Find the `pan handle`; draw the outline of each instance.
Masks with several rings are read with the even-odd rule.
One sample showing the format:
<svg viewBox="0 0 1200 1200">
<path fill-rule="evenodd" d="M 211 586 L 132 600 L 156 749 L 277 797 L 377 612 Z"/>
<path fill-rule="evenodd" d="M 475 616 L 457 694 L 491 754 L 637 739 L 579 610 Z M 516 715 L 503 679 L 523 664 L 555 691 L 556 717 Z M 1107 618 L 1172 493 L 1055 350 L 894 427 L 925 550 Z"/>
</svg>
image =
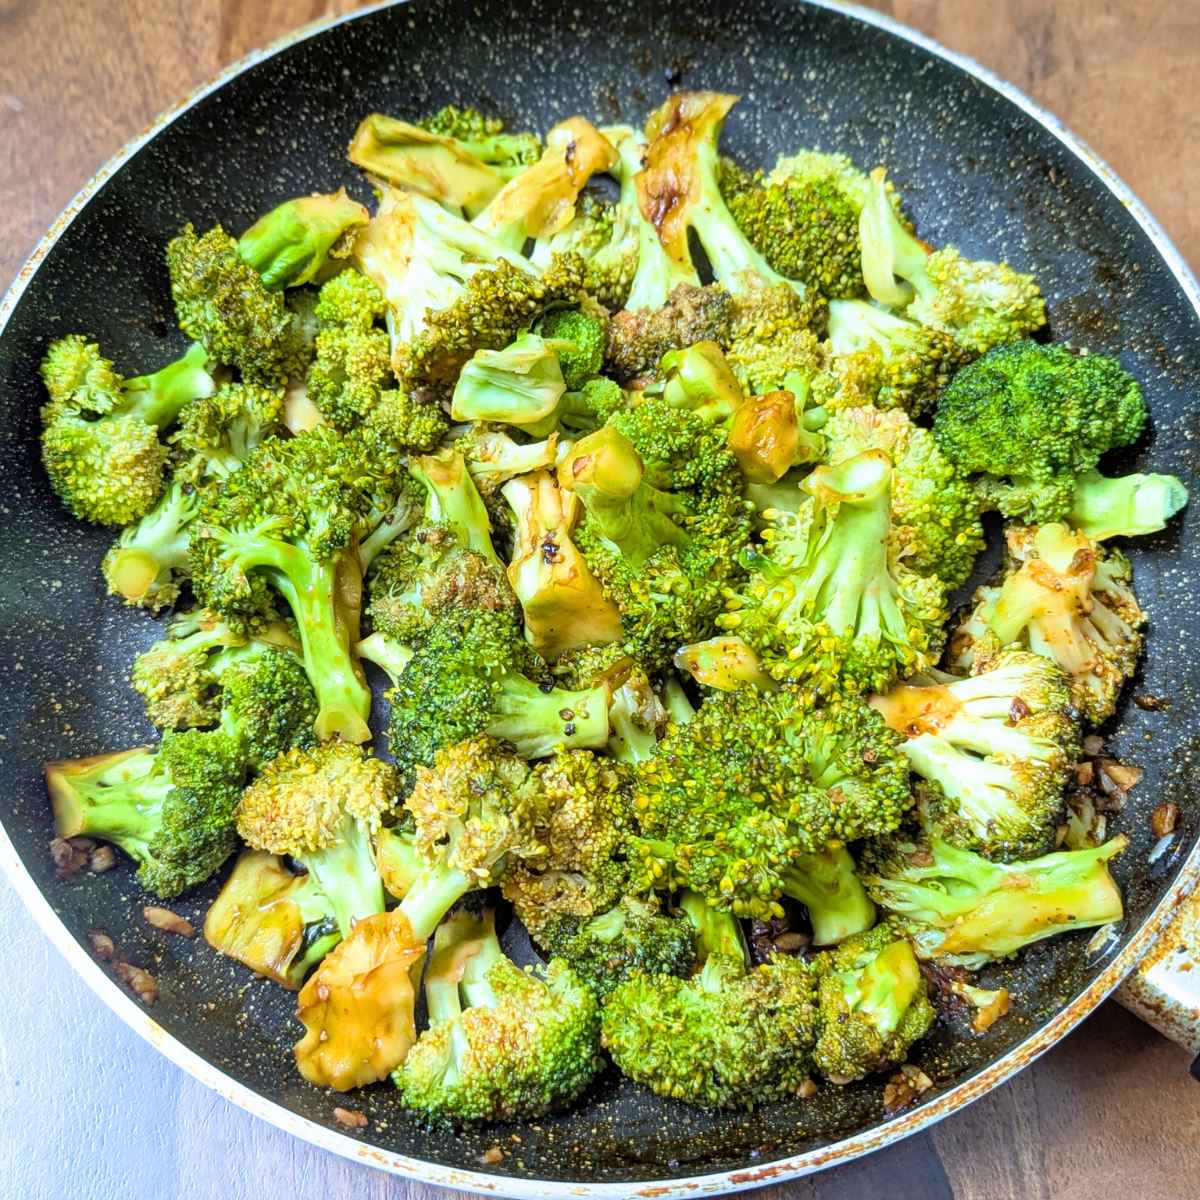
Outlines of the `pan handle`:
<svg viewBox="0 0 1200 1200">
<path fill-rule="evenodd" d="M 1173 917 L 1144 958 L 1116 992 L 1116 999 L 1125 1007 L 1161 1033 L 1186 1049 L 1193 1055 L 1191 1074 L 1200 1081 L 1200 891 L 1199 887 L 1181 901 Z"/>
</svg>

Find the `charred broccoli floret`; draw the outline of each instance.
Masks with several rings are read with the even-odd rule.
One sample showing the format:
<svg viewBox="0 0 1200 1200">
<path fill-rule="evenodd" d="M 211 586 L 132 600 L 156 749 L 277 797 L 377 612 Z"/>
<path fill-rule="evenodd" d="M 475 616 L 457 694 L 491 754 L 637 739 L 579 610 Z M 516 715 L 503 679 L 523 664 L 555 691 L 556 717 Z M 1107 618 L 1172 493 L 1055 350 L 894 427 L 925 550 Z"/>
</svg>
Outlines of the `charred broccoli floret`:
<svg viewBox="0 0 1200 1200">
<path fill-rule="evenodd" d="M 1052 850 L 1063 805 L 1063 793 L 1078 750 L 1079 735 L 1070 681 L 1049 659 L 1026 651 L 1002 651 L 982 672 L 964 679 L 947 677 L 902 684 L 870 701 L 890 725 L 908 739 L 902 747 L 917 775 L 932 784 L 922 799 L 925 823 L 947 841 L 1002 860 L 1032 857 Z"/>
<path fill-rule="evenodd" d="M 1135 442 L 1145 426 L 1146 410 L 1140 387 L 1115 359 L 1094 355 L 1076 355 L 1061 346 L 1022 341 L 994 349 L 958 373 L 939 400 L 932 431 L 942 451 L 962 472 L 982 475 L 980 490 L 986 502 L 1007 516 L 1035 523 L 1064 520 L 1072 507 L 1076 476 L 1091 470 L 1107 450 Z"/>
<path fill-rule="evenodd" d="M 903 1064 L 912 1044 L 923 1036 L 934 1022 L 935 1014 L 912 946 L 885 924 L 849 939 L 813 961 L 820 980 L 818 987 L 820 1033 L 813 1052 L 817 1069 L 833 1083 L 842 1084 Z"/>
<path fill-rule="evenodd" d="M 163 491 L 164 472 L 170 456 L 159 435 L 175 422 L 188 403 L 212 394 L 216 385 L 206 368 L 209 360 L 202 346 L 193 346 L 182 358 L 152 374 L 124 380 L 94 344 L 77 334 L 52 342 L 40 367 L 50 400 L 42 408 L 42 459 L 53 490 L 75 517 L 99 524 L 120 525 L 135 521 L 149 513 Z"/>
<path fill-rule="evenodd" d="M 116 844 L 136 861 L 142 886 L 167 899 L 203 882 L 216 872 L 238 845 L 234 820 L 246 764 L 235 741 L 220 732 L 191 731 L 166 733 L 158 749 L 143 747 L 81 759 L 45 763 L 44 770 L 59 838 L 90 837 Z"/>
<path fill-rule="evenodd" d="M 1086 721 L 1097 725 L 1113 713 L 1122 684 L 1135 670 L 1144 639 L 1145 616 L 1132 589 L 1129 561 L 1117 551 L 1107 552 L 1083 535 L 1057 523 L 1036 528 L 1013 526 L 1007 530 L 1008 571 L 1001 585 L 981 588 L 975 596 L 973 610 L 951 638 L 950 655 L 953 668 L 978 672 L 987 669 L 1006 646 L 1018 645 L 1055 662 L 1071 680 L 1074 704 Z"/>
<path fill-rule="evenodd" d="M 565 1106 L 580 1094 L 604 1065 L 599 1053 L 600 1011 L 595 997 L 564 961 L 556 959 L 539 972 L 521 970 L 504 955 L 496 936 L 492 911 L 479 918 L 460 908 L 437 928 L 424 985 L 430 1023 L 393 1077 L 405 1107 L 433 1120 L 488 1121 L 535 1118 Z"/>
<path fill-rule="evenodd" d="M 1121 892 L 1109 874 L 1108 861 L 1123 851 L 1129 839 L 1122 835 L 1092 849 L 1059 851 L 1034 859 L 1008 864 L 994 862 L 934 837 L 927 842 L 912 842 L 898 838 L 876 849 L 864 880 L 875 901 L 891 915 L 897 928 L 909 936 L 918 954 L 972 969 L 1011 955 L 1031 943 L 1060 933 L 1119 921 L 1123 915 Z"/>
<path fill-rule="evenodd" d="M 808 1081 L 818 1029 L 815 971 L 804 961 L 784 956 L 750 970 L 736 920 L 707 906 L 702 899 L 684 894 L 682 905 L 696 927 L 698 957 L 704 962 L 698 974 L 687 980 L 671 975 L 636 974 L 613 989 L 602 1012 L 602 1041 L 620 1071 L 658 1094 L 709 1109 L 746 1109 L 797 1094 Z"/>
<path fill-rule="evenodd" d="M 894 467 L 883 450 L 871 449 L 833 465 L 817 467 L 801 484 L 807 498 L 798 513 L 775 512 L 761 549 L 746 550 L 750 580 L 728 593 L 728 610 L 717 624 L 745 639 L 758 653 L 766 670 L 777 679 L 795 681 L 823 694 L 885 689 L 895 677 L 931 666 L 940 643 L 945 612 L 945 586 L 935 576 L 919 577 L 897 552 L 892 505 Z"/>
</svg>

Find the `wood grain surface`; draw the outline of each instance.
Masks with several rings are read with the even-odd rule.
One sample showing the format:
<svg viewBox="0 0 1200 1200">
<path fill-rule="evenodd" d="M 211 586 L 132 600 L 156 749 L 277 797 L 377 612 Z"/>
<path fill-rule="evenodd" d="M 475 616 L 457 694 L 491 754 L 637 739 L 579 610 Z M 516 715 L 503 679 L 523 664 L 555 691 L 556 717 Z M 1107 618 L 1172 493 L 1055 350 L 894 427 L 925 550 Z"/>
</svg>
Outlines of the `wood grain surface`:
<svg viewBox="0 0 1200 1200">
<path fill-rule="evenodd" d="M 325 1154 L 247 1116 L 176 1070 L 102 1008 L 28 922 L 14 895 L 0 892 L 0 977 L 10 982 L 0 1041 L 0 1195 L 27 1198 L 253 1200 L 269 1195 L 298 1200 L 350 1196 L 391 1200 L 448 1200 L 453 1193 L 393 1179 Z M 1113 1005 L 1107 1005 L 1072 1036 L 1011 1082 L 928 1133 L 836 1171 L 756 1193 L 764 1200 L 1006 1200 L 1175 1199 L 1200 1195 L 1200 1086 L 1188 1077 L 1186 1056 Z M 349 0 L 146 0 L 0 0 L 0 286 L 13 274 L 59 209 L 98 166 L 165 108 L 223 65 L 304 22 L 358 7 Z M 1192 92 L 1200 45 L 1200 2 L 1183 0 L 884 0 L 875 6 L 974 57 L 1051 108 L 1108 160 L 1147 202 L 1192 264 L 1200 267 L 1200 157 L 1195 153 L 1200 117 Z"/>
</svg>

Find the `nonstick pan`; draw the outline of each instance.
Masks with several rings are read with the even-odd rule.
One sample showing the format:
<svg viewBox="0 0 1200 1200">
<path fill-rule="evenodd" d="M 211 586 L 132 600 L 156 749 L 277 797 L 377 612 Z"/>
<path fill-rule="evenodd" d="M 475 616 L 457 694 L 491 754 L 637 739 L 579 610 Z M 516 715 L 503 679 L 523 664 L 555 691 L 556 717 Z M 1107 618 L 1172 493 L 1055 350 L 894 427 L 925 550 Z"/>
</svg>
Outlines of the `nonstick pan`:
<svg viewBox="0 0 1200 1200">
<path fill-rule="evenodd" d="M 230 69 L 157 123 L 90 182 L 41 243 L 0 307 L 0 678 L 6 692 L 0 762 L 0 860 L 36 918 L 102 1000 L 182 1067 L 249 1110 L 323 1147 L 415 1178 L 513 1197 L 690 1196 L 735 1190 L 839 1163 L 926 1126 L 998 1084 L 1057 1041 L 1103 999 L 1146 949 L 1198 874 L 1194 759 L 1200 725 L 1200 658 L 1192 642 L 1200 526 L 1194 506 L 1165 533 L 1137 543 L 1136 587 L 1152 621 L 1145 664 L 1108 732 L 1110 751 L 1146 770 L 1112 829 L 1130 834 L 1131 847 L 1115 867 L 1128 897 L 1126 922 L 1104 945 L 1084 935 L 1042 945 L 986 977 L 1011 989 L 1014 1011 L 982 1038 L 951 1022 L 913 1055 L 934 1085 L 901 1114 L 886 1114 L 880 1080 L 747 1114 L 708 1115 L 662 1100 L 607 1074 L 572 1112 L 522 1128 L 430 1133 L 403 1115 L 385 1085 L 353 1098 L 371 1122 L 355 1134 L 340 1130 L 332 1115 L 339 1098 L 303 1084 L 292 1067 L 293 997 L 218 957 L 202 942 L 166 937 L 147 926 L 131 869 L 58 881 L 47 850 L 52 828 L 39 763 L 137 744 L 153 736 L 124 677 L 132 656 L 158 636 L 160 625 L 105 598 L 96 568 L 109 537 L 72 521 L 49 492 L 37 458 L 38 362 L 50 338 L 84 329 L 128 370 L 165 363 L 183 348 L 171 311 L 162 248 L 184 221 L 240 229 L 274 203 L 301 192 L 363 186 L 342 155 L 359 116 L 375 108 L 408 118 L 447 102 L 476 103 L 539 129 L 576 110 L 602 121 L 639 120 L 676 85 L 742 93 L 726 129 L 726 149 L 751 165 L 802 145 L 846 151 L 864 166 L 887 163 L 926 239 L 1035 270 L 1049 298 L 1054 337 L 1119 357 L 1146 387 L 1154 428 L 1116 468 L 1173 471 L 1194 486 L 1200 351 L 1197 285 L 1163 234 L 1121 182 L 1050 117 L 1006 85 L 873 13 L 779 0 L 616 1 L 583 10 L 546 0 L 417 0 L 309 29 Z M 145 1010 L 91 953 L 87 933 L 98 927 L 158 979 L 158 1003 Z M 1151 864 L 1151 810 L 1169 799 L 1182 811 L 1176 839 Z M 214 887 L 175 906 L 199 925 Z M 1168 698 L 1151 710 L 1132 696 Z"/>
</svg>

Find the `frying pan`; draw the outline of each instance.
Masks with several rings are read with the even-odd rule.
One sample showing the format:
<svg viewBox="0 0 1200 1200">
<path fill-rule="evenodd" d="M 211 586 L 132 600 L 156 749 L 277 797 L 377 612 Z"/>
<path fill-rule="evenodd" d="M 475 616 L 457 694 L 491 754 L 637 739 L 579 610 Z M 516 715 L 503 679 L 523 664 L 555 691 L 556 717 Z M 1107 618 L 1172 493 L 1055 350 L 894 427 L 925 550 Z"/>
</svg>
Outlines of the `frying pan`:
<svg viewBox="0 0 1200 1200">
<path fill-rule="evenodd" d="M 81 193 L 47 235 L 0 306 L 0 563 L 0 678 L 5 688 L 0 861 L 37 920 L 102 1000 L 180 1066 L 247 1109 L 325 1148 L 424 1180 L 514 1197 L 711 1195 L 819 1170 L 919 1130 L 995 1086 L 1048 1048 L 1100 1003 L 1142 955 L 1200 873 L 1192 761 L 1200 732 L 1200 658 L 1190 649 L 1200 528 L 1194 505 L 1164 533 L 1137 543 L 1136 587 L 1152 619 L 1145 665 L 1107 733 L 1111 751 L 1146 770 L 1113 828 L 1130 834 L 1131 848 L 1115 865 L 1128 902 L 1124 925 L 1100 946 L 1085 934 L 1041 945 L 984 977 L 1011 990 L 1014 1011 L 980 1038 L 951 1020 L 913 1054 L 934 1085 L 903 1113 L 885 1114 L 880 1080 L 868 1081 L 750 1114 L 710 1115 L 661 1100 L 609 1073 L 572 1112 L 521 1129 L 520 1150 L 484 1167 L 512 1130 L 426 1131 L 404 1116 L 386 1085 L 353 1097 L 371 1123 L 353 1135 L 334 1125 L 336 1097 L 303 1084 L 291 1064 L 293 997 L 194 943 L 152 931 L 139 916 L 144 899 L 129 868 L 57 882 L 47 850 L 51 827 L 39 763 L 142 743 L 153 736 L 124 677 L 132 657 L 161 633 L 158 624 L 105 598 L 96 569 L 109 535 L 73 522 L 49 492 L 37 459 L 38 362 L 49 339 L 78 329 L 93 334 L 126 371 L 153 369 L 183 349 L 172 315 L 161 248 L 184 221 L 240 229 L 273 204 L 301 192 L 363 186 L 342 155 L 359 116 L 376 108 L 409 118 L 447 102 L 475 102 L 539 129 L 576 110 L 604 121 L 637 120 L 679 84 L 743 94 L 726 127 L 726 149 L 750 164 L 802 145 L 844 150 L 865 166 L 886 161 L 926 239 L 1035 270 L 1049 298 L 1054 337 L 1121 357 L 1148 393 L 1154 428 L 1115 468 L 1172 471 L 1195 483 L 1194 392 L 1200 377 L 1198 289 L 1173 247 L 1125 186 L 1049 116 L 982 70 L 872 13 L 782 0 L 611 1 L 587 17 L 550 0 L 419 0 L 310 28 L 224 72 L 116 157 Z M 144 1010 L 89 953 L 87 932 L 100 927 L 159 981 L 158 1004 Z M 1149 812 L 1165 799 L 1180 805 L 1178 834 L 1153 862 Z M 216 884 L 174 906 L 199 926 Z M 1150 711 L 1128 700 L 1134 693 L 1170 698 L 1169 710 Z M 517 956 L 530 953 L 515 926 L 508 935 Z"/>
</svg>

